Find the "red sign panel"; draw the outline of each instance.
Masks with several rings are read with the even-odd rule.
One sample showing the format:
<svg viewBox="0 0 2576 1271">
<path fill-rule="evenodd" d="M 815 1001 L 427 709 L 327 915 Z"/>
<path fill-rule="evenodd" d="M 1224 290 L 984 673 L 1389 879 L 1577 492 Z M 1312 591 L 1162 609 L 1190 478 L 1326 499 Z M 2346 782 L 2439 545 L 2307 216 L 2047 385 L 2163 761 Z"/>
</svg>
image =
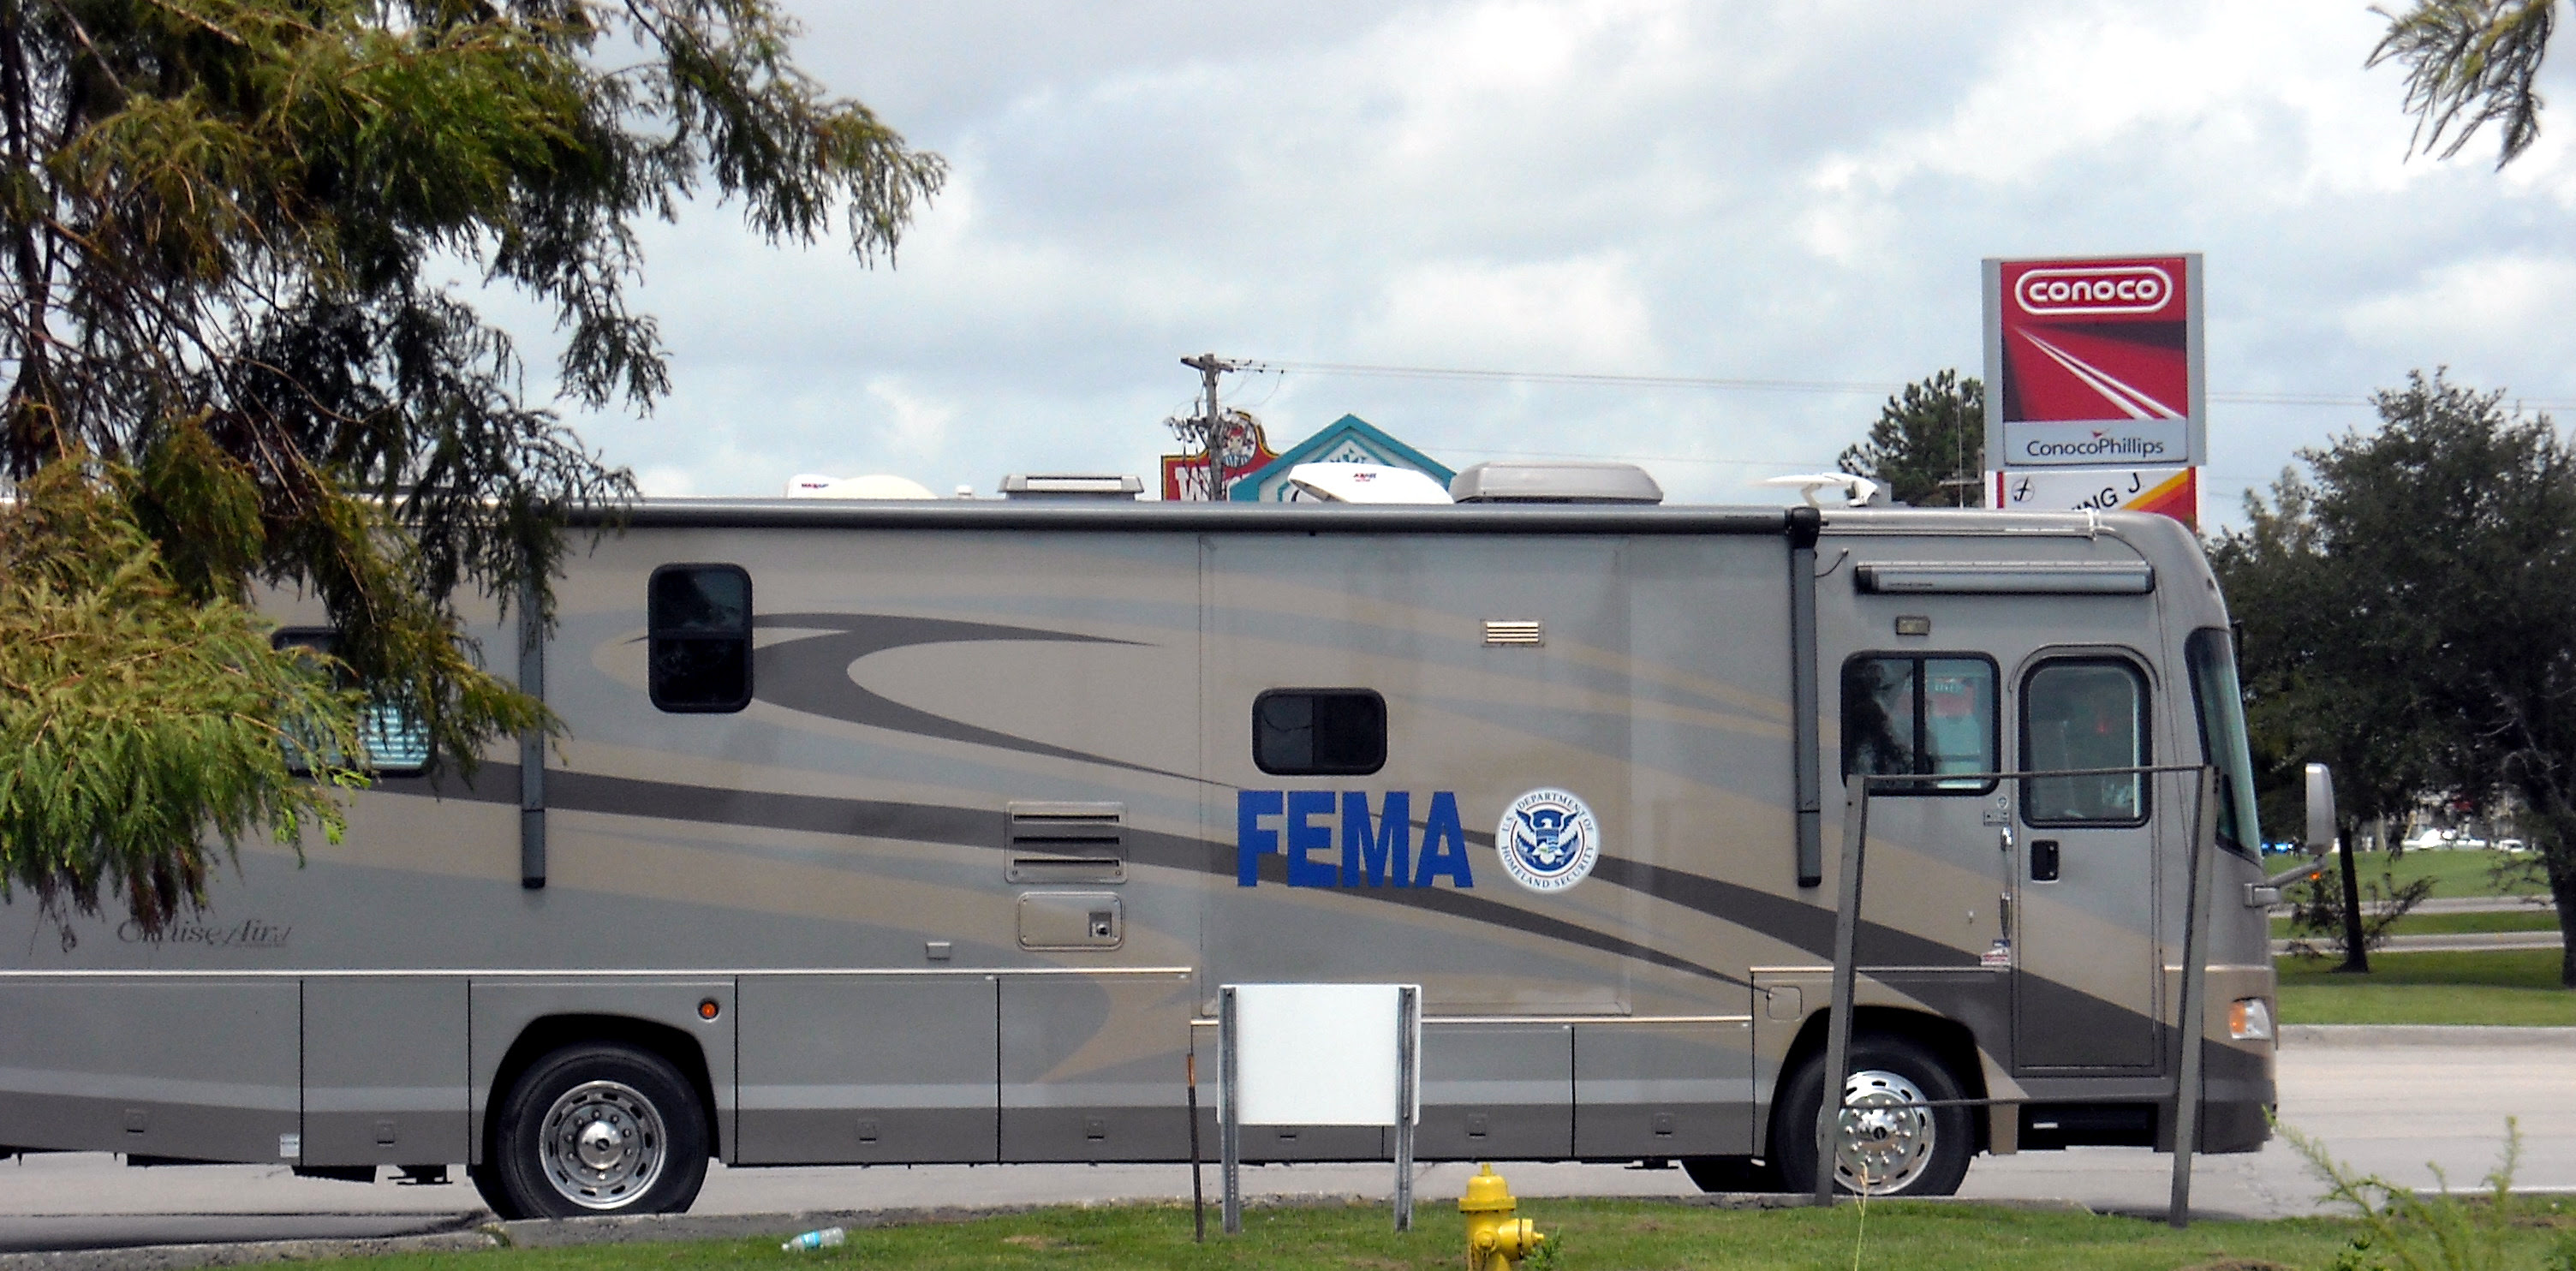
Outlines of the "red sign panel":
<svg viewBox="0 0 2576 1271">
<path fill-rule="evenodd" d="M 1989 467 L 2178 465 L 2197 462 L 2203 449 L 2196 315 L 2197 257 L 2179 255 L 2110 259 L 1990 262 L 1988 274 Z"/>
</svg>

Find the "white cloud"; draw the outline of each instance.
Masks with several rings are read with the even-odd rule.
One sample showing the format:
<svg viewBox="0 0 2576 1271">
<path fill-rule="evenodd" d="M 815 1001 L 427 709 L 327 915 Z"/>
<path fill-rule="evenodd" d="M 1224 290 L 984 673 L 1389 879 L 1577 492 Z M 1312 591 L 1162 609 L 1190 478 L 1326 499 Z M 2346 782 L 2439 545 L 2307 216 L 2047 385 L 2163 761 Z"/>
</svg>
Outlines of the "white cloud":
<svg viewBox="0 0 2576 1271">
<path fill-rule="evenodd" d="M 1571 371 L 1611 371 L 1657 363 L 1648 303 L 1630 276 L 1630 263 L 1614 254 L 1573 260 L 1512 265 L 1477 262 L 1440 262 L 1405 269 L 1386 282 L 1380 312 L 1360 324 L 1356 343 L 1381 351 L 1389 363 L 1443 366 L 1542 366 Z"/>
<path fill-rule="evenodd" d="M 2535 397 L 2576 397 L 2555 331 L 2565 325 L 2576 173 L 2556 114 L 2540 148 L 2500 178 L 2484 141 L 2455 162 L 2409 159 L 2396 72 L 2361 68 L 2380 21 L 2353 0 L 1967 0 L 1939 5 L 1843 0 L 1791 6 L 1616 0 L 1267 4 L 1150 0 L 1110 8 L 972 0 L 937 6 L 805 0 L 807 66 L 955 164 L 954 181 L 905 242 L 899 270 L 859 270 L 834 244 L 780 251 L 749 241 L 730 210 L 702 207 L 646 236 L 652 280 L 638 300 L 661 317 L 674 351 L 675 393 L 652 418 L 583 421 L 612 457 L 706 493 L 768 493 L 793 471 L 901 471 L 938 489 L 1038 467 L 1147 471 L 1168 439 L 1159 424 L 1195 387 L 1180 355 L 1886 383 L 1979 363 L 1977 261 L 1982 256 L 2179 248 L 2209 254 L 2212 385 L 2219 390 L 2359 394 L 2440 362 Z M 1306 377 L 1230 383 L 1286 443 L 1350 410 L 1458 463 L 1509 451 L 1645 455 L 1677 498 L 1764 499 L 1748 478 L 1824 464 L 1875 415 L 1875 396 Z M 2348 412 L 2241 408 L 2214 421 L 2210 508 L 2352 420 Z M 2542 85 L 2565 102 L 2563 58 Z"/>
<path fill-rule="evenodd" d="M 910 458 L 934 455 L 942 448 L 959 411 L 954 404 L 930 399 L 911 390 L 895 377 L 879 377 L 868 382 L 867 393 L 886 407 L 887 421 L 880 433 L 897 452 Z"/>
</svg>

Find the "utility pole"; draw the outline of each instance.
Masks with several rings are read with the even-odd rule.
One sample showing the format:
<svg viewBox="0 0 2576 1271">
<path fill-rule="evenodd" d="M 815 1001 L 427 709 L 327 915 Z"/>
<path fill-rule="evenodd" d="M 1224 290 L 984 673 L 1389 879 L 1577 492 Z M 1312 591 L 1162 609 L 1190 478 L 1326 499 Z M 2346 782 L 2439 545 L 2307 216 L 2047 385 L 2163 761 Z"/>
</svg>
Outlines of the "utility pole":
<svg viewBox="0 0 2576 1271">
<path fill-rule="evenodd" d="M 1197 416 L 1165 421 L 1182 438 L 1185 450 L 1192 445 L 1207 456 L 1211 498 L 1222 498 L 1230 474 L 1225 461 L 1225 416 L 1219 401 L 1220 376 L 1224 373 L 1243 370 L 1246 364 L 1219 358 L 1213 352 L 1180 359 L 1181 363 L 1200 372 L 1203 382 L 1204 398 Z"/>
</svg>

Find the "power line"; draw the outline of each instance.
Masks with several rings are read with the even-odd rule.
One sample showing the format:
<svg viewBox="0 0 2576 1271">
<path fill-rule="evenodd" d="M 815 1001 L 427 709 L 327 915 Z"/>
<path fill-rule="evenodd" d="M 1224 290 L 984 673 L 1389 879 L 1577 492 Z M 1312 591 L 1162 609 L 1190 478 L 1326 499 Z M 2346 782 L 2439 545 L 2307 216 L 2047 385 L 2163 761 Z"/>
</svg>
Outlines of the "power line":
<svg viewBox="0 0 2576 1271">
<path fill-rule="evenodd" d="M 1715 390 L 1880 396 L 1899 392 L 1907 385 L 1887 382 L 1786 380 L 1749 378 L 1526 371 L 1274 360 L 1249 360 L 1233 363 L 1232 368 L 1246 373 L 1293 374 L 1366 378 L 1391 378 L 1706 389 Z M 2368 408 L 2377 405 L 2371 396 L 2312 393 L 2211 393 L 2209 400 L 2225 404 L 2349 408 Z M 2515 401 L 2517 409 L 2576 412 L 2576 401 L 2525 400 Z"/>
</svg>

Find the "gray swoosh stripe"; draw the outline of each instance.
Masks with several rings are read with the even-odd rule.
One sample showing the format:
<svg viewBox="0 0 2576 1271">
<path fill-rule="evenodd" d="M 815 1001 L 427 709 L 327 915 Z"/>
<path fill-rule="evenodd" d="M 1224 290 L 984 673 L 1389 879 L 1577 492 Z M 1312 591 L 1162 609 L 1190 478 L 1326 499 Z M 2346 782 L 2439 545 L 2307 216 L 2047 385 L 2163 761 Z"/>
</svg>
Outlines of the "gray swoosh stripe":
<svg viewBox="0 0 2576 1271">
<path fill-rule="evenodd" d="M 1140 646 L 1139 642 L 1032 628 L 956 620 L 848 613 L 775 613 L 756 616 L 755 627 L 820 630 L 833 633 L 786 640 L 758 649 L 754 656 L 753 692 L 760 700 L 792 710 L 908 734 L 1072 760 L 1196 782 L 1197 777 L 1047 743 L 973 725 L 906 705 L 860 686 L 848 675 L 851 664 L 864 657 L 892 649 L 932 644 L 974 642 L 1038 642 Z"/>
</svg>

